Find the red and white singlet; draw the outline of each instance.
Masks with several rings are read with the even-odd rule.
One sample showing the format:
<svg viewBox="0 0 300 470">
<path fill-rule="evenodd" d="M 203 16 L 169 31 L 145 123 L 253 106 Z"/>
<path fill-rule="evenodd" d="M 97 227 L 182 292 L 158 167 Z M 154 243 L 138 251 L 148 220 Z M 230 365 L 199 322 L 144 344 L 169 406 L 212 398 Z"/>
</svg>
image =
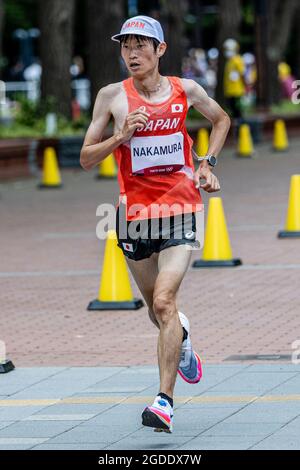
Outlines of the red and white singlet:
<svg viewBox="0 0 300 470">
<path fill-rule="evenodd" d="M 194 167 L 191 149 L 193 142 L 186 130 L 185 123 L 188 107 L 186 94 L 178 77 L 168 77 L 172 88 L 172 94 L 166 101 L 159 103 L 151 103 L 143 99 L 138 93 L 134 86 L 132 77 L 122 82 L 127 96 L 129 113 L 141 107 L 150 115 L 146 126 L 141 130 L 137 130 L 129 141 L 119 146 L 114 152 L 118 166 L 118 177 L 120 188 L 120 200 L 127 203 L 127 220 L 137 220 L 195 212 L 203 210 L 203 206 L 199 189 L 196 189 L 193 180 Z M 167 209 L 171 207 L 171 214 Z M 159 214 L 156 212 L 159 206 Z"/>
</svg>

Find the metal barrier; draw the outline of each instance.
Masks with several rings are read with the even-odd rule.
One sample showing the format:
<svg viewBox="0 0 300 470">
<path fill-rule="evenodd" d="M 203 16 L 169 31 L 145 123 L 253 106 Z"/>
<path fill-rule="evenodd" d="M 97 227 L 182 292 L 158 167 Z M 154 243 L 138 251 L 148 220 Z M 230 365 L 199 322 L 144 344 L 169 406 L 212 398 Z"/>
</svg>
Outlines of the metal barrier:
<svg viewBox="0 0 300 470">
<path fill-rule="evenodd" d="M 0 98 L 3 94 L 3 90 L 5 90 L 6 97 L 10 98 L 12 101 L 17 99 L 17 94 L 21 94 L 25 96 L 28 100 L 35 101 L 39 100 L 40 96 L 40 81 L 21 81 L 19 82 L 0 82 L 3 84 L 0 90 Z M 90 80 L 86 79 L 77 79 L 72 80 L 71 84 L 73 95 L 76 99 L 82 109 L 85 110 L 89 109 L 91 101 L 90 84 Z"/>
</svg>

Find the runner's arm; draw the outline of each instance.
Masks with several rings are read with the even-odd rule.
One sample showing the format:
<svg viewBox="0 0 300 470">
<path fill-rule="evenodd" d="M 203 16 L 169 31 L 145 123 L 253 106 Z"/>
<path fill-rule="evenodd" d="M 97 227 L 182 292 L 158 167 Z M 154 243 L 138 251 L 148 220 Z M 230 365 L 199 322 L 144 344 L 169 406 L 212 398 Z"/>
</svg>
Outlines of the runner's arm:
<svg viewBox="0 0 300 470">
<path fill-rule="evenodd" d="M 216 101 L 209 97 L 204 89 L 193 80 L 185 79 L 183 81 L 189 103 L 198 111 L 212 123 L 212 130 L 210 135 L 209 148 L 207 154 L 217 156 L 220 152 L 225 142 L 226 137 L 230 128 L 231 121 L 228 115 L 219 105 Z"/>
<path fill-rule="evenodd" d="M 116 132 L 113 136 L 102 142 L 103 133 L 111 117 L 111 110 L 110 112 L 111 101 L 116 97 L 116 89 L 113 85 L 109 85 L 99 91 L 95 104 L 93 114 L 93 118 L 86 134 L 80 156 L 80 162 L 82 167 L 86 170 L 90 170 L 96 166 L 118 147 L 125 142 L 129 141 L 136 129 L 145 127 L 149 116 L 143 109 L 139 108 L 131 112 L 127 115 L 122 129 Z"/>
<path fill-rule="evenodd" d="M 81 151 L 80 158 L 80 164 L 85 170 L 89 170 L 95 167 L 119 146 L 122 142 L 121 136 L 118 133 L 107 139 L 102 142 L 102 137 L 111 117 L 110 106 L 110 94 L 107 86 L 100 90 L 97 96 L 94 108 L 92 121 L 87 131 Z"/>
<path fill-rule="evenodd" d="M 212 131 L 210 137 L 209 146 L 207 154 L 217 156 L 223 147 L 231 122 L 229 117 L 225 111 L 212 99 L 207 94 L 204 89 L 193 80 L 183 79 L 182 81 L 188 99 L 188 103 L 205 116 L 212 124 Z M 220 191 L 220 184 L 218 178 L 213 173 L 211 168 L 206 160 L 203 160 L 194 174 L 194 183 L 196 188 L 200 188 L 209 193 Z M 201 185 L 201 179 L 206 181 Z"/>
</svg>

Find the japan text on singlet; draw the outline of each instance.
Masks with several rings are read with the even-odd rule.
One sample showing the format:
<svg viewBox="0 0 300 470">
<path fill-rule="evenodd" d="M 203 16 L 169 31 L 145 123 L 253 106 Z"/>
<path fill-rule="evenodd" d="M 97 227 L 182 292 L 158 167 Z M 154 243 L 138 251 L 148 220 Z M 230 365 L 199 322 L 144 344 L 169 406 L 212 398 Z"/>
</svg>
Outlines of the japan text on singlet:
<svg viewBox="0 0 300 470">
<path fill-rule="evenodd" d="M 142 130 L 136 130 L 131 139 L 118 147 L 114 152 L 118 165 L 118 178 L 120 186 L 120 200 L 127 203 L 127 220 L 136 220 L 161 217 L 166 217 L 203 210 L 202 201 L 199 190 L 195 188 L 193 180 L 194 166 L 191 152 L 192 140 L 188 134 L 185 125 L 186 116 L 188 109 L 187 98 L 180 79 L 176 77 L 168 77 L 172 90 L 171 96 L 166 101 L 159 103 L 152 103 L 143 99 L 138 93 L 134 86 L 132 77 L 123 82 L 128 102 L 128 113 L 142 107 L 150 115 L 147 124 Z"/>
</svg>

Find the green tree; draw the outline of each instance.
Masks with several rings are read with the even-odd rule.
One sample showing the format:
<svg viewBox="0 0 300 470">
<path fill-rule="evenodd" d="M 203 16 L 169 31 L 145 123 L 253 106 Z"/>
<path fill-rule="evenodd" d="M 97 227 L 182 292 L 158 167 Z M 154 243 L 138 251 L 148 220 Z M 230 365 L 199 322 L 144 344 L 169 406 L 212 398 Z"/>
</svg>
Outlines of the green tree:
<svg viewBox="0 0 300 470">
<path fill-rule="evenodd" d="M 298 0 L 286 0 L 283 2 L 280 0 L 268 0 L 268 13 L 270 20 L 268 39 L 267 55 L 269 63 L 269 74 L 270 86 L 269 90 L 270 94 L 269 99 L 271 104 L 278 102 L 280 98 L 278 77 L 278 63 L 285 58 L 284 57 L 286 51 L 292 28 L 292 24 L 295 16 L 298 4 Z"/>
<path fill-rule="evenodd" d="M 88 55 L 88 71 L 91 82 L 92 105 L 94 102 L 97 94 L 100 88 L 110 83 L 115 82 L 120 80 L 120 50 L 116 42 L 111 41 L 111 36 L 118 33 L 125 18 L 125 5 L 123 0 L 87 0 L 86 4 L 87 8 Z"/>
<path fill-rule="evenodd" d="M 187 10 L 187 2 L 184 0 L 178 0 L 175 2 L 171 0 L 160 0 L 161 12 L 161 18 L 167 44 L 169 45 L 165 55 L 162 60 L 162 68 L 164 72 L 170 75 L 177 75 L 181 76 L 181 66 L 184 53 L 184 20 Z"/>
<path fill-rule="evenodd" d="M 217 44 L 220 51 L 219 60 L 218 75 L 217 100 L 222 104 L 224 104 L 224 97 L 223 84 L 225 63 L 225 59 L 223 53 L 223 44 L 226 39 L 231 38 L 235 39 L 240 43 L 240 29 L 242 18 L 242 9 L 241 0 L 218 0 L 218 29 Z"/>
<path fill-rule="evenodd" d="M 39 26 L 41 31 L 40 46 L 40 51 L 42 66 L 42 74 L 41 93 L 42 99 L 46 100 L 53 99 L 55 103 L 55 107 L 58 112 L 67 117 L 71 117 L 71 82 L 70 67 L 72 62 L 73 46 L 73 33 L 75 2 L 74 0 L 39 0 Z"/>
<path fill-rule="evenodd" d="M 279 102 L 280 98 L 280 88 L 278 78 L 278 63 L 283 60 L 285 55 L 298 6 L 298 0 L 287 0 L 283 2 L 280 0 L 256 0 L 256 42 L 255 40 L 258 71 L 258 79 L 257 86 L 258 104 L 263 107 L 268 107 Z"/>
<path fill-rule="evenodd" d="M 0 78 L 3 64 L 3 56 L 2 41 L 3 35 L 4 17 L 4 5 L 3 0 L 0 0 Z"/>
<path fill-rule="evenodd" d="M 300 76 L 300 30 L 299 26 L 300 22 L 300 4 L 297 9 L 296 15 L 295 18 L 294 27 L 296 38 L 295 43 L 296 41 L 296 49 L 295 66 L 296 72 L 298 79 Z"/>
</svg>

